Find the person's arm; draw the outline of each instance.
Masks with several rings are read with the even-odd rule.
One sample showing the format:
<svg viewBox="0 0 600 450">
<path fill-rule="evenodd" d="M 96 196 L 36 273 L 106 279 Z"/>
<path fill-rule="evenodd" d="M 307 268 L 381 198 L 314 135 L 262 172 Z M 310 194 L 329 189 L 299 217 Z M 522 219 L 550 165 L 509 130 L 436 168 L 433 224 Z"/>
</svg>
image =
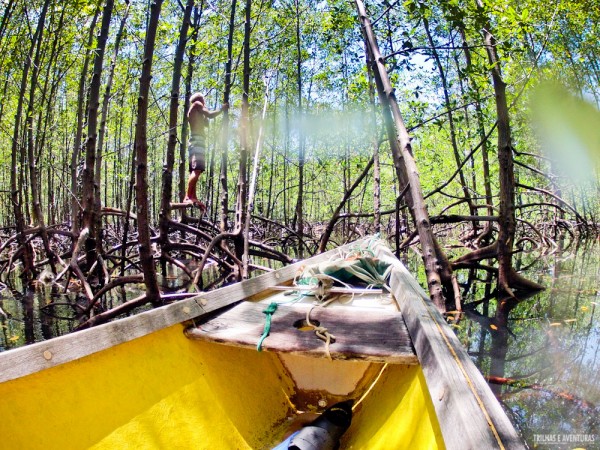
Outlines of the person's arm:
<svg viewBox="0 0 600 450">
<path fill-rule="evenodd" d="M 218 110 L 210 111 L 205 107 L 203 110 L 204 115 L 208 118 L 211 119 L 217 116 L 223 112 L 224 111 L 228 109 L 229 105 L 226 103 Z"/>
</svg>

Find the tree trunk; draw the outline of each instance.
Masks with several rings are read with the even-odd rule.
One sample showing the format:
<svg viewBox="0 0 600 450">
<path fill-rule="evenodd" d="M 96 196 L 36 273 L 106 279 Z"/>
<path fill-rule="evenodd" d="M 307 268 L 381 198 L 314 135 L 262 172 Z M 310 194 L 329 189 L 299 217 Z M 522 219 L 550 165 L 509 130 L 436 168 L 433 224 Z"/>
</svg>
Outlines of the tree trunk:
<svg viewBox="0 0 600 450">
<path fill-rule="evenodd" d="M 247 178 L 247 165 L 249 149 L 250 129 L 249 104 L 250 76 L 250 46 L 251 24 L 251 0 L 246 0 L 245 16 L 244 43 L 243 80 L 242 110 L 241 114 L 240 137 L 240 151 L 239 174 L 237 192 L 235 233 L 236 237 L 234 241 L 237 259 L 241 261 L 243 257 L 244 249 L 244 243 L 243 228 L 246 220 L 247 208 L 247 195 L 248 191 Z M 238 279 L 242 277 L 241 268 Z"/>
<path fill-rule="evenodd" d="M 33 68 L 31 76 L 26 123 L 27 141 L 27 155 L 29 166 L 32 205 L 33 207 L 33 223 L 41 229 L 40 234 L 42 238 L 44 249 L 48 257 L 52 272 L 56 274 L 56 269 L 55 265 L 56 257 L 50 247 L 48 235 L 45 226 L 45 220 L 41 205 L 40 184 L 40 178 L 37 166 L 38 156 L 35 151 L 33 114 L 36 108 L 36 102 L 35 95 L 39 77 L 41 55 L 44 27 L 43 21 L 38 27 L 35 44 L 36 48 L 32 66 Z"/>
<path fill-rule="evenodd" d="M 242 274 L 242 278 L 247 279 L 249 278 L 249 259 L 250 261 L 249 248 L 250 237 L 249 235 L 251 216 L 253 210 L 256 187 L 259 169 L 263 130 L 269 96 L 269 85 L 270 81 L 268 77 L 265 81 L 265 91 L 263 107 L 259 132 L 257 137 L 253 162 L 253 168 L 250 183 L 248 197 L 247 212 L 244 225 L 244 252 L 242 261 L 243 265 Z"/>
<path fill-rule="evenodd" d="M 58 90 L 61 79 L 58 68 L 58 59 L 59 45 L 62 35 L 58 32 L 53 34 L 52 47 L 48 61 L 46 72 L 41 78 L 44 80 L 43 87 L 41 91 L 41 97 L 45 99 L 38 111 L 37 124 L 44 123 L 43 127 L 39 127 L 37 131 L 36 142 L 37 151 L 36 155 L 37 161 L 43 161 L 43 154 L 51 161 L 56 150 L 54 146 L 54 136 L 53 126 L 56 119 L 53 112 L 47 113 L 57 101 L 56 94 Z M 47 164 L 46 176 L 47 212 L 47 223 L 52 224 L 57 223 L 56 215 L 57 211 L 56 201 L 57 194 L 54 190 L 54 180 L 53 175 L 55 166 L 52 162 Z M 67 10 L 62 7 L 56 28 L 55 29 L 62 30 L 64 25 Z M 58 259 L 52 250 L 48 257 L 53 260 Z M 48 134 L 50 134 L 50 138 L 46 139 Z M 45 228 L 42 232 L 47 234 Z M 40 175 L 40 186 L 42 181 Z"/>
<path fill-rule="evenodd" d="M 96 213 L 101 212 L 102 203 L 101 198 L 102 166 L 104 141 L 106 125 L 111 94 L 117 59 L 125 25 L 129 15 L 130 4 L 128 3 L 121 19 L 118 31 L 115 40 L 114 49 L 104 94 L 101 112 L 100 129 L 98 135 L 97 155 L 95 171 L 94 173 L 95 177 L 94 183 L 96 187 L 94 200 Z M 102 218 L 101 214 L 96 214 L 96 222 L 94 226 L 100 232 L 96 244 L 96 250 L 98 254 L 102 254 Z"/>
<path fill-rule="evenodd" d="M 470 194 L 468 185 L 462 169 L 462 162 L 460 157 L 453 114 L 450 99 L 448 84 L 442 62 L 438 53 L 429 28 L 429 23 L 426 17 L 423 17 L 423 22 L 429 43 L 432 49 L 432 53 L 440 76 L 447 113 L 448 122 L 450 131 L 450 136 L 453 152 L 464 197 L 469 209 L 470 215 L 474 216 L 477 215 L 477 209 L 474 204 Z M 477 222 L 472 222 L 475 227 Z"/>
<path fill-rule="evenodd" d="M 135 150 L 137 162 L 136 181 L 136 202 L 137 208 L 139 251 L 146 289 L 147 300 L 154 305 L 160 305 L 160 293 L 158 287 L 154 262 L 150 241 L 150 229 L 148 203 L 147 158 L 148 147 L 147 138 L 147 116 L 151 81 L 152 65 L 156 34 L 163 0 L 154 0 L 150 6 L 151 10 L 146 32 L 142 69 L 141 74 L 137 110 L 137 121 L 135 131 Z"/>
<path fill-rule="evenodd" d="M 168 239 L 170 214 L 171 210 L 170 205 L 172 194 L 172 186 L 173 170 L 175 159 L 175 151 L 177 143 L 178 131 L 178 123 L 179 101 L 181 78 L 181 73 L 191 15 L 194 4 L 194 0 L 187 0 L 186 5 L 182 19 L 179 38 L 175 53 L 171 89 L 171 93 L 169 113 L 169 130 L 165 164 L 163 168 L 162 183 L 161 211 L 159 220 L 160 228 L 160 234 L 159 241 L 161 248 L 161 255 L 165 256 L 168 249 L 169 237 Z"/>
<path fill-rule="evenodd" d="M 4 9 L 4 12 L 2 16 L 2 20 L 0 22 L 0 40 L 1 42 L 3 37 L 6 29 L 6 26 L 9 22 L 13 12 L 14 12 L 15 6 L 15 1 L 13 0 L 9 0 Z"/>
<path fill-rule="evenodd" d="M 228 187 L 228 158 L 229 136 L 229 109 L 226 109 L 223 114 L 221 133 L 221 161 L 220 174 L 221 196 L 220 201 L 221 205 L 220 224 L 220 231 L 223 233 L 227 231 L 228 225 L 228 206 L 229 202 Z M 223 99 L 223 103 L 230 103 L 230 96 L 232 80 L 231 76 L 233 63 L 233 45 L 235 26 L 235 19 L 237 0 L 232 0 L 229 27 L 229 31 L 227 45 L 227 60 L 225 68 L 225 82 Z"/>
<path fill-rule="evenodd" d="M 133 199 L 136 176 L 136 172 L 137 160 L 135 148 L 129 154 L 131 159 L 126 166 L 128 166 L 129 170 L 128 184 L 126 186 L 126 196 L 124 209 L 126 213 L 123 230 L 121 252 L 121 275 L 125 275 L 125 270 L 127 259 L 127 245 L 130 226 L 129 214 L 132 212 Z"/>
<path fill-rule="evenodd" d="M 87 273 L 97 260 L 96 248 L 100 230 L 96 227 L 99 211 L 95 209 L 95 191 L 101 188 L 94 185 L 96 160 L 98 129 L 98 110 L 100 102 L 100 92 L 102 81 L 102 74 L 106 44 L 108 37 L 114 4 L 114 0 L 107 0 L 103 10 L 101 27 L 96 46 L 90 90 L 87 115 L 88 133 L 85 148 L 86 152 L 82 183 L 83 228 L 87 228 L 89 233 L 84 245 L 86 258 L 85 272 Z M 101 273 L 101 268 L 98 264 L 98 273 Z"/>
<path fill-rule="evenodd" d="M 34 265 L 34 257 L 32 245 L 27 239 L 24 234 L 26 226 L 23 211 L 23 196 L 19 188 L 17 176 L 22 173 L 23 165 L 19 166 L 18 161 L 22 161 L 23 149 L 20 145 L 21 139 L 21 123 L 23 106 L 29 73 L 32 63 L 34 50 L 38 40 L 41 36 L 45 21 L 46 14 L 51 1 L 46 0 L 44 4 L 38 20 L 37 28 L 33 37 L 24 63 L 19 94 L 16 111 L 11 150 L 11 173 L 10 177 L 11 187 L 11 199 L 14 209 L 17 239 L 19 246 L 22 250 L 23 271 L 21 275 L 25 283 L 30 283 L 35 276 Z"/>
<path fill-rule="evenodd" d="M 481 96 L 478 87 L 473 81 L 469 79 L 469 85 L 475 100 L 475 108 L 477 120 L 477 128 L 482 144 L 481 150 L 482 160 L 482 167 L 484 182 L 485 197 L 486 201 L 487 215 L 490 216 L 494 214 L 493 205 L 493 198 L 491 184 L 489 160 L 488 141 L 486 135 L 484 115 L 481 103 Z M 460 23 L 459 32 L 461 36 L 463 49 L 465 55 L 467 72 L 471 72 L 472 61 L 470 48 L 467 41 L 464 25 Z M 485 245 L 489 243 L 492 230 L 492 222 L 485 222 L 483 234 L 477 239 L 481 244 Z"/>
<path fill-rule="evenodd" d="M 369 99 L 373 114 L 371 114 L 372 122 L 371 132 L 373 137 L 373 199 L 374 219 L 374 228 L 376 233 L 381 233 L 381 173 L 379 153 L 379 143 L 377 129 L 375 94 L 375 89 L 372 71 L 368 69 Z"/>
<path fill-rule="evenodd" d="M 269 175 L 269 180 L 267 192 L 267 199 L 264 205 L 264 213 L 265 217 L 273 217 L 274 206 L 273 197 L 274 199 L 273 192 L 275 184 L 275 176 L 278 172 L 275 165 L 275 152 L 277 137 L 278 115 L 274 112 L 271 117 L 271 132 L 272 138 L 270 158 L 270 162 L 269 164 L 270 170 L 268 171 Z M 277 111 L 277 96 L 274 100 L 273 111 Z M 274 89 L 278 86 L 279 80 L 279 75 L 276 75 L 277 79 L 274 85 Z"/>
<path fill-rule="evenodd" d="M 370 66 L 373 71 L 382 108 L 382 112 L 398 178 L 402 189 L 406 189 L 406 200 L 419 235 L 429 290 L 432 300 L 440 311 L 445 311 L 445 300 L 442 290 L 442 280 L 441 273 L 445 271 L 444 284 L 448 292 L 453 292 L 451 270 L 443 254 L 437 254 L 441 251 L 435 240 L 432 231 L 420 184 L 419 176 L 412 153 L 410 138 L 402 119 L 395 95 L 386 70 L 383 58 L 380 53 L 377 42 L 363 4 L 361 0 L 355 0 L 356 5 L 368 50 Z"/>
<path fill-rule="evenodd" d="M 299 144 L 298 167 L 298 194 L 295 209 L 295 217 L 296 231 L 298 236 L 297 257 L 303 259 L 303 247 L 304 217 L 304 176 L 305 154 L 305 138 L 302 124 L 299 128 Z M 299 0 L 295 0 L 296 18 L 296 54 L 298 101 L 298 109 L 297 114 L 301 124 L 304 120 L 302 98 L 302 63 L 300 19 Z"/>
<path fill-rule="evenodd" d="M 288 181 L 289 171 L 289 165 L 284 163 L 283 166 L 283 178 L 282 176 L 283 184 L 283 208 L 282 215 L 284 224 L 287 226 L 289 225 L 289 217 L 288 213 L 289 209 Z M 284 153 L 283 157 L 284 161 L 288 161 L 290 153 L 290 122 L 289 101 L 286 101 L 285 106 L 285 132 Z"/>
<path fill-rule="evenodd" d="M 513 296 L 511 287 L 524 287 L 538 289 L 542 287 L 527 280 L 517 274 L 512 265 L 512 254 L 516 227 L 515 210 L 515 181 L 512 142 L 508 104 L 506 97 L 506 85 L 502 77 L 500 63 L 496 49 L 496 41 L 491 31 L 489 19 L 484 16 L 484 6 L 480 0 L 476 0 L 478 9 L 484 20 L 483 36 L 485 48 L 488 56 L 496 103 L 498 131 L 498 142 L 497 146 L 499 165 L 499 181 L 500 191 L 499 214 L 499 230 L 497 242 L 499 269 L 498 285 L 500 291 L 504 291 Z"/>
<path fill-rule="evenodd" d="M 496 43 L 490 29 L 490 21 L 485 15 L 484 6 L 480 1 L 476 0 L 480 21 L 484 24 L 483 35 L 484 44 L 488 57 L 496 103 L 498 138 L 497 148 L 499 163 L 499 178 L 500 192 L 499 217 L 498 221 L 499 229 L 498 237 L 496 242 L 466 255 L 456 260 L 454 264 L 458 265 L 492 257 L 497 257 L 499 264 L 498 287 L 500 292 L 515 297 L 512 289 L 537 290 L 543 289 L 542 286 L 519 275 L 512 265 L 512 253 L 516 229 L 515 208 L 515 182 L 509 112 L 506 96 L 506 85 L 502 78 L 500 63 L 496 50 Z"/>
<path fill-rule="evenodd" d="M 78 189 L 77 185 L 78 177 L 78 167 L 81 149 L 81 143 L 83 131 L 83 122 L 85 101 L 87 97 L 85 94 L 86 82 L 88 75 L 90 56 L 93 42 L 95 26 L 101 9 L 98 7 L 90 25 L 84 60 L 79 82 L 78 95 L 78 104 L 76 116 L 76 127 L 73 148 L 73 152 L 71 158 L 71 223 L 71 229 L 74 234 L 78 235 L 80 228 L 80 205 L 78 197 Z"/>
</svg>

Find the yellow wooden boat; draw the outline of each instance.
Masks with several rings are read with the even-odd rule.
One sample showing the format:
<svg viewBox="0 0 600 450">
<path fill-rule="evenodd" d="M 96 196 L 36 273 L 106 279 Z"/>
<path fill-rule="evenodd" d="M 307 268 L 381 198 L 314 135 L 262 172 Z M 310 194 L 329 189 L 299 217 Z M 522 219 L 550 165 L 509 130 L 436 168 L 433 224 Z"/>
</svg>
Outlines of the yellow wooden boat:
<svg viewBox="0 0 600 450">
<path fill-rule="evenodd" d="M 382 243 L 369 240 L 355 243 L 247 281 L 212 291 L 128 318 L 0 354 L 0 447 L 8 449 L 272 449 L 339 401 L 352 400 L 352 419 L 339 444 L 341 449 L 459 449 L 526 448 L 484 380 L 449 327 L 411 275 Z M 367 248 L 373 260 L 387 266 L 385 289 L 368 289 L 342 285 L 331 287 L 315 268 L 328 261 L 353 262 Z M 298 284 L 299 275 L 308 271 L 320 282 L 314 287 Z M 314 305 L 315 297 L 323 299 L 327 306 Z"/>
</svg>

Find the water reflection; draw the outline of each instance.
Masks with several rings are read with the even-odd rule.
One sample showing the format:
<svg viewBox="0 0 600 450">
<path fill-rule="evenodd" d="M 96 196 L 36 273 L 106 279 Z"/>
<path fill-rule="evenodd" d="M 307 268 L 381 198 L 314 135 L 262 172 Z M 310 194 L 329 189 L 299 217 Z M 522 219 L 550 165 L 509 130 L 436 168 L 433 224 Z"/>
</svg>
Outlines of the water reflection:
<svg viewBox="0 0 600 450">
<path fill-rule="evenodd" d="M 63 335 L 72 331 L 89 318 L 110 310 L 142 295 L 145 291 L 143 283 L 128 283 L 126 287 L 118 286 L 99 297 L 99 300 L 91 304 L 83 294 L 79 280 L 73 279 L 69 280 L 67 289 L 55 281 L 50 271 L 43 271 L 34 284 L 34 289 L 23 289 L 17 273 L 11 279 L 11 283 L 0 285 L 0 351 L 6 350 Z M 158 273 L 157 277 L 163 293 L 172 295 L 166 295 L 166 302 L 176 300 L 178 294 L 187 291 L 192 282 L 188 275 L 197 265 L 196 260 L 182 260 L 181 264 L 186 267 L 184 271 L 172 265 L 166 266 L 164 273 Z M 206 265 L 202 275 L 203 286 L 209 286 L 220 281 L 219 275 L 215 268 L 215 263 Z M 150 305 L 142 305 L 122 314 L 119 318 L 149 309 Z"/>
<path fill-rule="evenodd" d="M 79 292 L 62 292 L 60 287 L 38 283 L 35 289 L 28 289 L 23 293 L 6 288 L 0 292 L 0 352 L 9 349 L 45 340 L 66 334 L 72 331 L 79 323 L 78 319 L 82 317 L 87 301 Z M 123 303 L 132 293 L 120 293 L 116 291 L 104 298 L 99 307 L 106 308 L 111 307 L 113 303 Z"/>
<path fill-rule="evenodd" d="M 520 296 L 518 300 L 506 298 L 492 299 L 491 284 L 473 287 L 467 299 L 463 319 L 453 325 L 457 334 L 529 445 L 533 448 L 565 449 L 582 448 L 600 448 L 600 376 L 600 347 L 599 300 L 600 249 L 597 244 L 534 262 L 524 275 L 543 284 L 547 289 L 530 297 Z"/>
</svg>

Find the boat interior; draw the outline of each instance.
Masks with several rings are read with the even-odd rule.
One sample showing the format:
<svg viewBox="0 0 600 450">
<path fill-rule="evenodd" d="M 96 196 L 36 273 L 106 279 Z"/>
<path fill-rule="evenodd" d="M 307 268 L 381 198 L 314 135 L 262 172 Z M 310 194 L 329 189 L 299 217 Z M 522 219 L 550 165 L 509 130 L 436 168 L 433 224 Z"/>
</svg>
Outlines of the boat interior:
<svg viewBox="0 0 600 450">
<path fill-rule="evenodd" d="M 362 317 L 368 326 L 396 338 L 389 324 L 372 325 L 376 317 L 401 317 L 396 304 L 387 292 L 363 295 L 341 294 L 325 308 L 311 305 L 315 300 L 303 295 L 301 301 L 290 303 L 291 294 L 285 290 L 272 290 L 251 302 L 242 302 L 230 309 L 197 321 L 174 325 L 94 354 L 4 383 L 0 385 L 0 410 L 5 426 L 13 431 L 4 444 L 27 442 L 31 448 L 61 449 L 78 448 L 145 448 L 270 449 L 337 402 L 353 400 L 352 425 L 342 437 L 340 448 L 373 449 L 423 449 L 444 447 L 440 429 L 423 373 L 410 347 L 401 351 L 404 356 L 376 348 L 371 356 L 364 351 L 364 334 L 360 333 Z M 266 322 L 265 308 L 273 302 L 282 303 L 272 316 L 272 331 L 263 341 L 261 351 L 256 348 Z M 326 352 L 326 342 L 316 337 L 313 329 L 302 322 L 308 311 L 310 323 L 326 327 L 335 338 Z M 356 334 L 337 327 L 328 317 L 343 317 L 339 322 L 348 325 L 348 309 L 354 314 Z M 246 329 L 226 316 L 246 318 Z M 278 331 L 282 326 L 288 332 L 278 339 Z M 300 344 L 293 345 L 294 336 L 298 337 Z M 49 412 L 41 416 L 39 410 Z"/>
</svg>

